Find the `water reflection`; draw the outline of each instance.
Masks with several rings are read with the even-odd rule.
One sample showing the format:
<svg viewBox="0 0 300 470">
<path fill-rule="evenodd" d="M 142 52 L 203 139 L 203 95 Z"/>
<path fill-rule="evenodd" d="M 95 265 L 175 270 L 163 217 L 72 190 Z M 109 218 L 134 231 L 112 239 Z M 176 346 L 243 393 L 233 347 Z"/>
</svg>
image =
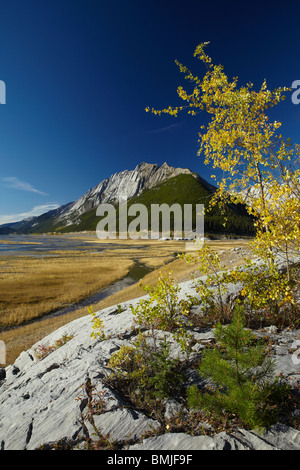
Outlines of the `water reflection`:
<svg viewBox="0 0 300 470">
<path fill-rule="evenodd" d="M 125 278 L 115 282 L 111 285 L 86 299 L 84 299 L 76 304 L 73 304 L 62 309 L 43 316 L 40 320 L 54 317 L 69 313 L 77 309 L 90 306 L 130 286 L 134 284 L 144 277 L 147 274 L 154 269 L 143 264 L 136 260 L 135 263 Z"/>
</svg>

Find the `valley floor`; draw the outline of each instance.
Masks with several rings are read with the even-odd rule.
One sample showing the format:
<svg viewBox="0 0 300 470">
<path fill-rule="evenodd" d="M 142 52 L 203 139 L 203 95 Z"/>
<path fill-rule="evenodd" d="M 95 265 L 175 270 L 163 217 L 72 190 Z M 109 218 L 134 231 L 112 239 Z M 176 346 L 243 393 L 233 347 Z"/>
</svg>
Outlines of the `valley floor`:
<svg viewBox="0 0 300 470">
<path fill-rule="evenodd" d="M 11 365 L 21 352 L 60 327 L 73 320 L 88 314 L 87 308 L 75 308 L 78 302 L 126 277 L 135 262 L 147 268 L 151 271 L 142 278 L 145 284 L 152 285 L 156 284 L 158 272 L 166 267 L 177 283 L 188 280 L 196 267 L 176 258 L 178 254 L 185 251 L 185 241 L 165 240 L 115 240 L 108 240 L 105 248 L 105 240 L 95 240 L 95 234 L 78 234 L 63 235 L 73 240 L 77 238 L 86 242 L 88 249 L 81 251 L 58 251 L 44 252 L 42 257 L 20 256 L 1 256 L 0 261 L 0 338 L 6 344 L 6 363 Z M 249 241 L 241 239 L 207 240 L 208 245 L 219 253 L 224 267 L 228 267 L 243 263 L 243 259 L 249 255 L 247 248 Z M 133 284 L 93 305 L 95 311 L 143 296 L 144 292 L 138 282 Z M 70 305 L 70 313 L 50 318 L 49 313 Z M 103 251 L 93 251 L 89 248 L 89 243 L 94 247 L 97 242 L 102 243 Z"/>
</svg>

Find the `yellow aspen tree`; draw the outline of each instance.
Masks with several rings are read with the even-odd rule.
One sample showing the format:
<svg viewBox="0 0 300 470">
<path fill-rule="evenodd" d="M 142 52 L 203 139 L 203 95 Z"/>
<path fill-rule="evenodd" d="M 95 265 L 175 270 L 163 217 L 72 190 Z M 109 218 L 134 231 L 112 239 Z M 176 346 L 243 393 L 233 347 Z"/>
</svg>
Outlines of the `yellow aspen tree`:
<svg viewBox="0 0 300 470">
<path fill-rule="evenodd" d="M 256 219 L 258 248 L 264 246 L 264 254 L 272 263 L 274 247 L 278 244 L 287 246 L 298 237 L 299 213 L 299 179 L 288 172 L 285 164 L 295 157 L 289 141 L 285 142 L 279 131 L 282 123 L 270 120 L 267 111 L 285 99 L 284 92 L 291 90 L 286 87 L 279 87 L 270 92 L 265 79 L 258 91 L 254 91 L 252 82 L 238 87 L 238 77 L 229 80 L 222 65 L 214 65 L 204 50 L 209 43 L 202 43 L 196 49 L 193 55 L 205 65 L 206 73 L 202 79 L 192 73 L 187 67 L 176 61 L 179 68 L 192 87 L 190 94 L 181 85 L 177 90 L 179 97 L 185 102 L 183 106 L 173 107 L 157 110 L 147 107 L 146 111 L 159 115 L 165 113 L 176 117 L 181 110 L 193 115 L 204 111 L 209 118 L 207 125 L 200 125 L 198 155 L 204 156 L 204 163 L 222 171 L 223 177 L 212 200 L 212 205 L 226 200 L 242 203 L 246 201 L 248 210 Z M 296 187 L 298 194 L 293 196 L 293 203 L 289 199 Z M 278 175 L 280 175 L 282 186 L 279 191 Z M 280 200 L 285 201 L 283 207 Z"/>
</svg>

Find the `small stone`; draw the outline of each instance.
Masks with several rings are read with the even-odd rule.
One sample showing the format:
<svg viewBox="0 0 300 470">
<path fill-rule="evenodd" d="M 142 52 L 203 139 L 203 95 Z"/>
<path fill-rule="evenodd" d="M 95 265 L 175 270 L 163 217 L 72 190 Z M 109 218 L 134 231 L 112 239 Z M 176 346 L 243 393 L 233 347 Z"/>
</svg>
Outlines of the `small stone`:
<svg viewBox="0 0 300 470">
<path fill-rule="evenodd" d="M 182 407 L 180 403 L 179 403 L 175 400 L 168 399 L 164 401 L 165 410 L 164 417 L 169 420 L 170 419 L 175 416 L 181 411 L 182 411 Z"/>
</svg>

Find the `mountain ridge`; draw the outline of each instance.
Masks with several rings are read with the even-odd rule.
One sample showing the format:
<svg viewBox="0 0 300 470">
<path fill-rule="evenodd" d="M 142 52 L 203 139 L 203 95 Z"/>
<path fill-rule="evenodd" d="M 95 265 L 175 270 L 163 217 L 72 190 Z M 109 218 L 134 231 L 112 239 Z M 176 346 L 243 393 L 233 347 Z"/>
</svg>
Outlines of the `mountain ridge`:
<svg viewBox="0 0 300 470">
<path fill-rule="evenodd" d="M 166 162 L 160 167 L 156 164 L 150 164 L 143 162 L 133 170 L 126 170 L 112 174 L 110 177 L 103 180 L 97 185 L 89 190 L 75 202 L 67 212 L 62 213 L 60 220 L 68 220 L 67 225 L 69 225 L 69 219 L 73 220 L 73 215 L 78 216 L 85 213 L 101 204 L 105 203 L 116 204 L 121 196 L 125 196 L 130 199 L 141 194 L 145 189 L 149 189 L 163 181 L 179 174 L 191 174 L 195 177 L 200 176 L 188 169 L 170 167 Z"/>
<path fill-rule="evenodd" d="M 118 209 L 119 199 L 126 196 L 128 203 L 128 208 L 135 203 L 143 204 L 150 213 L 151 204 L 168 204 L 170 208 L 175 203 L 180 204 L 183 211 L 185 204 L 191 204 L 193 208 L 198 204 L 203 204 L 208 207 L 210 199 L 217 188 L 205 180 L 201 176 L 187 168 L 177 168 L 169 166 L 166 162 L 161 166 L 142 162 L 132 170 L 125 170 L 113 174 L 109 177 L 104 179 L 78 199 L 74 201 L 36 217 L 0 227 L 0 233 L 47 233 L 51 232 L 61 233 L 72 232 L 95 231 L 98 223 L 101 219 L 96 214 L 97 207 L 101 204 L 113 204 Z M 205 232 L 213 234 L 229 234 L 244 235 L 253 234 L 252 223 L 245 209 L 241 206 L 228 205 L 229 223 L 224 230 L 225 219 L 217 208 L 205 215 Z M 151 224 L 147 229 L 151 230 Z"/>
<path fill-rule="evenodd" d="M 213 186 L 204 180 L 196 173 L 187 168 L 177 168 L 169 166 L 165 161 L 161 167 L 157 164 L 153 164 L 142 162 L 136 166 L 134 170 L 125 170 L 115 173 L 99 182 L 96 186 L 88 190 L 85 194 L 75 201 L 63 205 L 53 210 L 44 213 L 38 216 L 16 222 L 0 225 L 0 234 L 13 233 L 33 233 L 36 231 L 59 231 L 64 228 L 76 224 L 80 223 L 80 216 L 95 208 L 100 204 L 106 203 L 117 204 L 119 196 L 125 196 L 130 199 L 142 193 L 145 189 L 149 189 L 163 181 L 179 174 L 189 174 L 196 178 L 200 178 L 202 183 L 213 190 Z"/>
</svg>

